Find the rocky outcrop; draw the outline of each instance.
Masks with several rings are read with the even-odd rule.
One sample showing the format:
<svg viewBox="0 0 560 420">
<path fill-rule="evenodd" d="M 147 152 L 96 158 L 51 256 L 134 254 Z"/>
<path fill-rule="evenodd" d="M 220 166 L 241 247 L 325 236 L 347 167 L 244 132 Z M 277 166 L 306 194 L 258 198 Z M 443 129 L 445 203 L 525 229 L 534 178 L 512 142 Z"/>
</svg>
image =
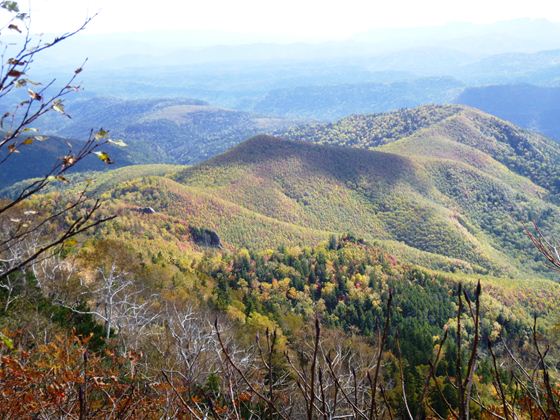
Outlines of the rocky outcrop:
<svg viewBox="0 0 560 420">
<path fill-rule="evenodd" d="M 191 237 L 194 243 L 201 246 L 217 248 L 222 248 L 221 239 L 215 231 L 206 228 L 192 227 L 191 225 L 190 229 Z"/>
</svg>

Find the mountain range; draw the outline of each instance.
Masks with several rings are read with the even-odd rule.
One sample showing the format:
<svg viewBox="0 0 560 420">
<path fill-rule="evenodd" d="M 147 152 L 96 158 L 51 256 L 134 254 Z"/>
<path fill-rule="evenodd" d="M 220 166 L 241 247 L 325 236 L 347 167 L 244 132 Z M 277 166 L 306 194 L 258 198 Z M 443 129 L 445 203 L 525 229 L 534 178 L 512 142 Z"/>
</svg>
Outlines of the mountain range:
<svg viewBox="0 0 560 420">
<path fill-rule="evenodd" d="M 543 263 L 523 231 L 534 220 L 551 234 L 560 233 L 557 178 L 560 170 L 560 147 L 551 140 L 469 107 L 451 106 L 427 106 L 391 113 L 347 118 L 332 124 L 319 124 L 287 130 L 280 137 L 257 136 L 212 159 L 190 167 L 175 167 L 154 171 L 156 167 L 133 166 L 119 169 L 103 177 L 98 191 L 111 198 L 115 211 L 132 219 L 143 218 L 143 235 L 160 235 L 164 230 L 179 243 L 188 240 L 188 226 L 216 232 L 225 247 L 260 249 L 276 247 L 280 243 L 303 246 L 326 240 L 330 235 L 347 233 L 384 247 L 399 258 L 438 270 L 506 276 L 544 275 Z M 139 216 L 135 209 L 152 207 L 157 213 L 150 216 Z"/>
<path fill-rule="evenodd" d="M 258 115 L 245 112 L 215 107 L 203 101 L 190 99 L 177 99 L 127 100 L 104 97 L 92 97 L 71 102 L 67 107 L 73 118 L 62 118 L 58 115 L 52 114 L 42 122 L 43 131 L 68 138 L 82 138 L 90 128 L 103 124 L 104 128 L 109 129 L 112 137 L 125 139 L 129 146 L 124 153 L 128 162 L 141 163 L 178 163 L 187 164 L 201 161 L 224 151 L 243 140 L 258 133 L 277 130 L 292 124 L 292 121 Z"/>
<path fill-rule="evenodd" d="M 254 105 L 254 110 L 264 114 L 295 118 L 303 118 L 319 120 L 333 120 L 353 114 L 360 114 L 378 112 L 383 112 L 433 103 L 450 103 L 463 91 L 464 85 L 455 79 L 435 77 L 384 83 L 370 83 L 314 86 L 303 86 L 272 90 Z"/>
</svg>

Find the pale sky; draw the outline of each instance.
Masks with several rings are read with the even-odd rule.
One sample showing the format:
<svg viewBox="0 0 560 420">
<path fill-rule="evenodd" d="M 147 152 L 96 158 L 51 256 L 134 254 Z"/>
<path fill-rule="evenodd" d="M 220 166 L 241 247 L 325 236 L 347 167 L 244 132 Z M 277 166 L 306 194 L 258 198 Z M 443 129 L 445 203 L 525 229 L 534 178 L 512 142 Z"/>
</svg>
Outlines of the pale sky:
<svg viewBox="0 0 560 420">
<path fill-rule="evenodd" d="M 321 40 L 344 39 L 356 33 L 379 27 L 410 27 L 438 25 L 453 22 L 487 23 L 518 18 L 544 18 L 560 22 L 560 1 L 552 0 L 352 0 L 172 0 L 20 0 L 21 5 L 31 4 L 34 30 L 41 32 L 60 32 L 72 28 L 88 14 L 100 12 L 99 18 L 88 28 L 89 33 L 132 32 L 170 30 L 233 32 L 283 38 L 289 40 Z"/>
</svg>

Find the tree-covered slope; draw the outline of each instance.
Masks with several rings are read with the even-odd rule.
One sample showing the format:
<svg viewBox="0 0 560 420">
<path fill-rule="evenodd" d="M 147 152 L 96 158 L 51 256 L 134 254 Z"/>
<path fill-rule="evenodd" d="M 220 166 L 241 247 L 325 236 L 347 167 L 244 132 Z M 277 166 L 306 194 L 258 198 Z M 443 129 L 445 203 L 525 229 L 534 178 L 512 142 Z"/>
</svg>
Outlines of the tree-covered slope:
<svg viewBox="0 0 560 420">
<path fill-rule="evenodd" d="M 140 178 L 152 176 L 166 177 L 186 168 L 184 165 L 148 164 L 146 165 L 130 165 L 103 171 L 98 169 L 104 169 L 97 164 L 91 171 L 87 170 L 71 173 L 66 175 L 66 182 L 55 181 L 46 186 L 42 191 L 42 193 L 60 192 L 61 191 L 73 193 L 81 190 L 87 182 L 89 194 L 100 194 L 105 193 L 123 183 Z M 0 197 L 16 197 L 29 183 L 37 180 L 39 178 L 33 178 L 13 183 L 6 187 L 0 189 Z"/>
<path fill-rule="evenodd" d="M 560 191 L 558 180 L 560 176 L 560 148 L 551 140 L 543 136 L 522 129 L 508 122 L 469 107 L 454 105 L 429 105 L 411 109 L 405 109 L 390 113 L 352 116 L 331 124 L 305 125 L 278 132 L 279 136 L 289 139 L 307 141 L 320 144 L 342 145 L 364 149 L 373 149 L 384 145 L 388 151 L 409 155 L 436 156 L 446 158 L 453 156 L 460 161 L 470 159 L 476 152 L 481 160 L 489 158 L 501 163 L 514 172 L 531 180 L 554 194 Z M 442 141 L 448 142 L 442 146 Z"/>
<path fill-rule="evenodd" d="M 259 214 L 296 225 L 331 232 L 351 231 L 369 240 L 397 240 L 412 248 L 469 262 L 472 268 L 502 272 L 515 269 L 514 260 L 523 252 L 532 252 L 529 242 L 522 233 L 524 224 L 532 217 L 539 217 L 552 226 L 559 209 L 539 198 L 540 189 L 528 180 L 518 176 L 494 160 L 494 171 L 503 170 L 503 177 L 482 171 L 470 165 L 454 163 L 446 159 L 428 159 L 405 157 L 399 154 L 357 150 L 351 148 L 329 147 L 284 141 L 267 137 L 260 137 L 244 143 L 231 151 L 204 164 L 187 169 L 176 177 L 180 182 L 235 203 Z M 482 193 L 472 197 L 474 204 L 468 206 L 457 199 L 456 182 L 447 172 L 462 170 L 463 188 L 471 188 L 476 181 L 494 195 Z M 508 217 L 513 219 L 504 233 L 491 223 L 503 226 Z M 503 248 L 503 242 L 512 241 L 510 248 Z"/>
<path fill-rule="evenodd" d="M 327 144 L 363 148 L 368 149 L 388 143 L 409 135 L 421 129 L 432 125 L 456 113 L 460 112 L 461 108 L 457 106 L 443 106 L 430 105 L 409 109 L 403 109 L 393 112 L 365 115 L 353 115 L 332 123 L 302 124 L 276 133 L 283 138 L 322 144 Z"/>
<path fill-rule="evenodd" d="M 305 245 L 327 239 L 329 235 L 349 232 L 372 243 L 378 242 L 403 259 L 438 269 L 514 275 L 543 269 L 542 262 L 523 231 L 534 220 L 552 234 L 559 233 L 560 208 L 556 205 L 555 175 L 558 170 L 558 146 L 552 141 L 475 110 L 459 106 L 429 106 L 390 114 L 348 118 L 337 124 L 304 127 L 298 138 L 307 141 L 290 141 L 267 136 L 255 137 L 208 161 L 164 176 L 159 172 L 148 178 L 124 175 L 128 168 L 121 169 L 124 183 L 110 183 L 98 189 L 112 199 L 120 210 L 135 220 L 138 208 L 151 207 L 158 213 L 151 219 L 164 221 L 169 226 L 182 225 L 213 230 L 225 247 L 272 248 L 280 244 Z M 337 142 L 343 126 L 346 135 Z"/>
<path fill-rule="evenodd" d="M 480 166 L 481 162 L 469 161 L 474 154 L 481 156 L 485 155 L 493 160 L 502 164 L 513 173 L 527 178 L 539 186 L 544 188 L 554 197 L 560 190 L 560 147 L 552 140 L 540 135 L 522 129 L 508 122 L 474 109 L 466 107 L 460 107 L 456 113 L 433 124 L 390 145 L 385 146 L 386 150 L 406 155 L 437 156 L 441 158 L 450 158 L 457 161 L 467 161 L 474 166 Z M 447 142 L 446 147 L 440 147 L 441 141 Z"/>
</svg>

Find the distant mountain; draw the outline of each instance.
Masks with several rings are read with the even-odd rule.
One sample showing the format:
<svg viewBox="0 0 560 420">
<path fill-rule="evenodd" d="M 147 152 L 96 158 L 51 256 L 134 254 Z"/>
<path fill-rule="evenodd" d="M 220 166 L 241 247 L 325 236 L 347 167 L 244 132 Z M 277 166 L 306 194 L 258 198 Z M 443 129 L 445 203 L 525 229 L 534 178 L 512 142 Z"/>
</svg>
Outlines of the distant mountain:
<svg viewBox="0 0 560 420">
<path fill-rule="evenodd" d="M 560 142 L 560 87 L 544 87 L 525 84 L 520 85 L 502 85 L 468 88 L 459 95 L 455 102 L 478 108 L 484 111 L 510 121 L 524 128 L 537 131 Z"/>
<path fill-rule="evenodd" d="M 149 99 L 127 100 L 112 98 L 90 98 L 72 102 L 66 107 L 72 119 L 66 119 L 54 114 L 42 121 L 43 131 L 70 138 L 81 138 L 88 133 L 90 129 L 102 127 L 109 130 L 112 137 L 124 139 L 129 146 L 125 152 L 127 161 L 137 163 L 189 163 L 198 162 L 220 153 L 247 138 L 260 133 L 272 131 L 293 124 L 293 122 L 276 118 L 263 117 L 245 112 L 214 107 L 203 101 L 187 99 Z"/>
<path fill-rule="evenodd" d="M 426 78 L 417 80 L 388 83 L 375 83 L 322 86 L 303 86 L 295 88 L 272 90 L 259 102 L 255 106 L 255 111 L 267 114 L 296 118 L 308 118 L 326 120 L 340 118 L 348 115 L 387 111 L 429 103 L 448 103 L 464 89 L 462 83 L 450 78 Z"/>
<path fill-rule="evenodd" d="M 198 162 L 221 153 L 242 141 L 256 134 L 270 132 L 292 125 L 294 121 L 264 117 L 244 112 L 214 107 L 203 101 L 188 99 L 152 99 L 126 100 L 111 98 L 87 97 L 67 102 L 66 110 L 72 118 L 66 118 L 57 113 L 46 113 L 35 126 L 48 136 L 49 140 L 22 147 L 3 164 L 0 176 L 0 189 L 24 179 L 43 176 L 49 172 L 56 161 L 68 153 L 70 149 L 77 150 L 92 130 L 108 129 L 112 138 L 125 140 L 127 148 L 106 147 L 115 162 L 114 167 L 145 163 L 176 163 L 185 164 Z M 93 155 L 75 167 L 73 171 L 107 170 Z"/>
<path fill-rule="evenodd" d="M 150 44 L 149 39 L 131 43 L 130 51 L 124 49 L 121 57 L 91 59 L 79 80 L 90 94 L 132 100 L 149 100 L 199 98 L 221 108 L 301 118 L 335 119 L 355 113 L 387 112 L 400 107 L 409 107 L 427 103 L 452 103 L 463 87 L 527 83 L 543 86 L 560 86 L 560 35 L 560 25 L 545 21 L 522 20 L 491 25 L 456 24 L 448 27 L 387 31 L 387 37 L 377 32 L 369 42 L 369 35 L 359 41 L 313 44 L 260 44 L 208 46 L 198 49 L 181 48 L 181 41 L 176 39 L 159 52 L 147 47 L 144 54 L 136 50 Z M 32 74 L 37 81 L 54 77 L 64 81 L 76 66 L 56 66 L 54 58 L 41 63 L 45 71 Z M 113 51 L 126 41 L 126 34 L 115 38 L 115 46 L 107 50 Z M 111 36 L 103 36 L 101 44 L 110 42 Z M 392 48 L 381 48 L 382 43 L 394 43 Z M 88 39 L 88 51 L 96 36 Z"/>
</svg>

